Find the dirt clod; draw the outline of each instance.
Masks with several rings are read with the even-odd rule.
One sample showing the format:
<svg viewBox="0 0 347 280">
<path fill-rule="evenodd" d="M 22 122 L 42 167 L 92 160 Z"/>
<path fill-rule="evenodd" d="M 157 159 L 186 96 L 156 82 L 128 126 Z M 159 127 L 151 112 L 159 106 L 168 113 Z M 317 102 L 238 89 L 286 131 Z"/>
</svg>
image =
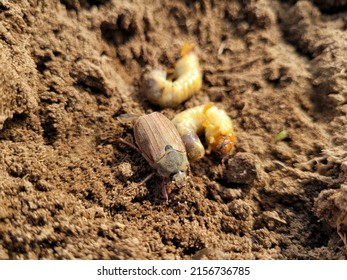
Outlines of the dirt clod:
<svg viewBox="0 0 347 280">
<path fill-rule="evenodd" d="M 227 161 L 227 165 L 224 171 L 224 175 L 227 181 L 232 183 L 245 184 L 250 184 L 260 180 L 262 176 L 263 171 L 261 167 L 261 163 L 259 159 L 256 155 L 249 153 L 240 152 L 237 153 Z"/>
</svg>

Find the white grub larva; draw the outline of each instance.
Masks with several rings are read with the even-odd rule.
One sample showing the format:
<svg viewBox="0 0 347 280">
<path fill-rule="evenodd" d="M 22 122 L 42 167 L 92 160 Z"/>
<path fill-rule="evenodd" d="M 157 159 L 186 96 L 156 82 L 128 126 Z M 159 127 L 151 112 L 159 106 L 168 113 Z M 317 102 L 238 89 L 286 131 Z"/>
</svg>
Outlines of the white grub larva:
<svg viewBox="0 0 347 280">
<path fill-rule="evenodd" d="M 198 136 L 200 134 L 204 131 L 206 140 L 208 145 L 206 152 L 208 154 L 212 151 L 224 156 L 228 154 L 233 149 L 235 141 L 235 136 L 231 119 L 224 110 L 218 108 L 212 103 L 209 104 L 197 106 L 184 111 L 175 116 L 172 121 L 175 125 L 186 147 L 188 157 L 193 160 L 197 160 L 203 157 L 205 153 L 205 149 Z"/>
<path fill-rule="evenodd" d="M 182 47 L 181 53 L 182 57 L 176 64 L 174 72 L 174 80 L 167 79 L 167 72 L 162 69 L 155 69 L 146 74 L 144 78 L 145 89 L 144 90 L 147 97 L 151 102 L 162 107 L 174 107 L 180 104 L 199 91 L 202 85 L 202 73 L 200 67 L 198 58 L 196 54 L 193 50 L 195 45 L 187 41 Z"/>
</svg>

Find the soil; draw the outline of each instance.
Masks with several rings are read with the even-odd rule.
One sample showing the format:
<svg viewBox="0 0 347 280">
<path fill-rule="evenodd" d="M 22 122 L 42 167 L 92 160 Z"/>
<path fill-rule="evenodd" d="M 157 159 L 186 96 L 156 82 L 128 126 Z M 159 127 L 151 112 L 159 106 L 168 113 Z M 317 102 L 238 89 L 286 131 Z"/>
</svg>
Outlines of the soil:
<svg viewBox="0 0 347 280">
<path fill-rule="evenodd" d="M 269 0 L 249 1 L 132 1 L 100 0 L 18 1 L 0 0 L 0 150 L 0 259 L 346 259 L 347 205 L 347 1 L 273 1 Z M 234 151 L 223 160 L 215 154 L 206 155 L 201 161 L 191 162 L 191 182 L 182 188 L 174 188 L 167 202 L 160 197 L 162 178 L 155 176 L 143 186 L 137 184 L 152 172 L 145 159 L 134 150 L 118 142 L 118 137 L 133 142 L 132 122 L 118 121 L 121 114 L 146 114 L 158 110 L 170 119 L 185 109 L 212 101 L 233 119 L 237 140 Z M 204 74 L 202 89 L 188 100 L 175 108 L 163 109 L 150 103 L 143 94 L 141 78 L 148 67 L 162 66 L 171 69 L 180 56 L 180 48 L 187 41 L 194 41 Z M 276 142 L 276 134 L 286 130 L 288 136 Z"/>
</svg>

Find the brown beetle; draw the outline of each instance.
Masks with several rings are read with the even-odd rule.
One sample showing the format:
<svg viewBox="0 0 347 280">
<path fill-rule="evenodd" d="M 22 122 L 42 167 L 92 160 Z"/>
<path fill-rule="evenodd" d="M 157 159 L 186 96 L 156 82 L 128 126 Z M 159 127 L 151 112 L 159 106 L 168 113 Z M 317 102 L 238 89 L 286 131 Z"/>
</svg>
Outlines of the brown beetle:
<svg viewBox="0 0 347 280">
<path fill-rule="evenodd" d="M 182 140 L 176 128 L 172 122 L 162 114 L 158 112 L 153 112 L 153 113 L 139 117 L 134 124 L 134 136 L 137 147 L 129 143 L 122 139 L 118 139 L 123 143 L 126 144 L 136 149 L 141 153 L 151 166 L 161 177 L 165 178 L 166 182 L 170 180 L 178 186 L 182 186 L 186 183 L 187 177 L 187 173 L 189 169 L 189 163 L 187 157 L 186 150 Z M 165 182 L 162 189 L 163 196 L 168 200 L 168 193 Z M 150 179 L 155 173 L 152 173 L 141 182 L 143 183 Z"/>
</svg>

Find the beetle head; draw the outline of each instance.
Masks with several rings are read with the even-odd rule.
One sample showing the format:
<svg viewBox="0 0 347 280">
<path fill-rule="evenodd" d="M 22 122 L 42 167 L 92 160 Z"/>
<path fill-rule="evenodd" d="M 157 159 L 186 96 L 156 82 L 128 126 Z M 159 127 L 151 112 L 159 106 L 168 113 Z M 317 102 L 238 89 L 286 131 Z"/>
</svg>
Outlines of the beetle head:
<svg viewBox="0 0 347 280">
<path fill-rule="evenodd" d="M 172 181 L 179 187 L 181 187 L 185 185 L 187 180 L 187 176 L 186 173 L 179 170 L 177 172 L 170 175 Z"/>
</svg>

